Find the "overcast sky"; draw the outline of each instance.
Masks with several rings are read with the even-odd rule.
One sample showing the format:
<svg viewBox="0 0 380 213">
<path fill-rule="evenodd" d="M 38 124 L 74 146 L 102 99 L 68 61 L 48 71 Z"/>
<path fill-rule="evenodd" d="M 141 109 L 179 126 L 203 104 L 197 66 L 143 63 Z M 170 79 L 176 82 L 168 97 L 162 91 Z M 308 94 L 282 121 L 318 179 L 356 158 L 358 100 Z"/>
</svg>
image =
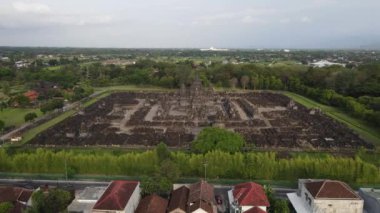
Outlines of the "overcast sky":
<svg viewBox="0 0 380 213">
<path fill-rule="evenodd" d="M 0 46 L 56 46 L 85 47 L 109 47 L 132 48 L 140 47 L 165 48 L 195 48 L 215 46 L 221 48 L 357 48 L 362 46 L 375 45 L 380 46 L 380 0 L 148 0 L 6 0 L 0 0 Z"/>
</svg>

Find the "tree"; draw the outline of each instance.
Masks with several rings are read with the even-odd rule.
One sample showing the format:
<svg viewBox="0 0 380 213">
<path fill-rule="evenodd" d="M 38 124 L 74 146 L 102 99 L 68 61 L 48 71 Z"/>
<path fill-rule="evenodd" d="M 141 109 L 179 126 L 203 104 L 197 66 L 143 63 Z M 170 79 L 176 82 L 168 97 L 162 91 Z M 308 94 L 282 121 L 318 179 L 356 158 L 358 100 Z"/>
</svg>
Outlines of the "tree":
<svg viewBox="0 0 380 213">
<path fill-rule="evenodd" d="M 62 108 L 64 105 L 64 103 L 62 99 L 54 99 L 50 100 L 46 103 L 42 105 L 40 110 L 44 113 L 49 112 L 47 111 L 51 111 L 58 108 Z"/>
<path fill-rule="evenodd" d="M 166 161 L 164 160 L 170 159 L 171 155 L 171 154 L 166 144 L 162 142 L 161 142 L 157 145 L 156 150 L 156 152 L 159 162 Z"/>
<path fill-rule="evenodd" d="M 233 77 L 233 78 L 229 80 L 230 87 L 232 88 L 236 88 L 236 86 L 238 82 L 237 78 Z"/>
<path fill-rule="evenodd" d="M 33 193 L 32 197 L 33 205 L 31 209 L 30 208 L 30 212 L 35 213 L 52 213 L 61 212 L 65 210 L 70 203 L 72 199 L 71 194 L 67 191 L 60 189 L 50 189 L 46 195 L 42 190 L 36 191 L 38 192 Z"/>
<path fill-rule="evenodd" d="M 2 132 L 4 130 L 5 126 L 5 122 L 2 120 L 0 120 L 0 132 Z"/>
<path fill-rule="evenodd" d="M 12 103 L 16 103 L 15 104 L 20 106 L 21 107 L 25 107 L 29 105 L 30 103 L 30 101 L 26 96 L 22 95 L 18 95 L 14 97 L 13 97 L 11 101 Z"/>
<path fill-rule="evenodd" d="M 181 174 L 179 167 L 171 160 L 168 159 L 163 161 L 160 164 L 159 170 L 157 172 L 158 174 L 156 175 L 162 177 L 166 178 L 172 182 L 173 182 L 177 181 Z"/>
<path fill-rule="evenodd" d="M 248 84 L 250 80 L 248 76 L 246 75 L 245 75 L 241 77 L 240 82 L 243 89 L 246 89 Z"/>
<path fill-rule="evenodd" d="M 2 202 L 4 203 L 0 203 L 0 213 L 6 213 L 10 212 L 13 208 L 14 207 L 12 203 L 10 202 Z"/>
<path fill-rule="evenodd" d="M 165 195 L 169 194 L 170 190 L 171 190 L 172 182 L 168 179 L 164 177 L 156 177 L 158 176 L 152 177 L 148 177 L 146 176 L 142 178 L 141 182 L 141 186 L 142 190 L 141 192 L 143 196 L 156 193 L 156 194 Z"/>
<path fill-rule="evenodd" d="M 24 117 L 25 122 L 32 121 L 36 118 L 37 118 L 37 114 L 33 112 L 29 112 L 31 113 L 27 113 Z"/>
<path fill-rule="evenodd" d="M 286 200 L 280 199 L 275 199 L 275 200 L 274 204 L 270 204 L 273 205 L 272 210 L 272 211 L 269 212 L 278 213 L 289 213 L 290 211 L 289 207 L 288 206 L 288 202 Z"/>
<path fill-rule="evenodd" d="M 192 149 L 197 152 L 204 153 L 214 150 L 220 150 L 228 152 L 236 152 L 240 150 L 245 144 L 245 142 L 243 138 L 240 134 L 229 131 L 225 129 L 212 127 L 207 127 L 202 130 L 197 137 L 192 143 Z"/>
</svg>

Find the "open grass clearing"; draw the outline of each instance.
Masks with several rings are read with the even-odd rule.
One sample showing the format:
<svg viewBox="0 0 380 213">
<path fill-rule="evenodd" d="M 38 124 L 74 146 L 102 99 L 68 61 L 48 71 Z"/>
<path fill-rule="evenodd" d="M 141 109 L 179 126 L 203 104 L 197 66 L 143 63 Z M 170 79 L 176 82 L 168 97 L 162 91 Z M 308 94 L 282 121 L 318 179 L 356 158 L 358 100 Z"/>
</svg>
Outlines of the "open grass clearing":
<svg viewBox="0 0 380 213">
<path fill-rule="evenodd" d="M 24 117 L 27 113 L 31 113 L 33 112 L 37 114 L 37 116 L 41 116 L 43 114 L 42 113 L 39 109 L 27 108 L 7 108 L 0 111 L 0 120 L 2 120 L 4 121 L 6 126 L 14 126 L 18 127 L 25 123 Z"/>
</svg>

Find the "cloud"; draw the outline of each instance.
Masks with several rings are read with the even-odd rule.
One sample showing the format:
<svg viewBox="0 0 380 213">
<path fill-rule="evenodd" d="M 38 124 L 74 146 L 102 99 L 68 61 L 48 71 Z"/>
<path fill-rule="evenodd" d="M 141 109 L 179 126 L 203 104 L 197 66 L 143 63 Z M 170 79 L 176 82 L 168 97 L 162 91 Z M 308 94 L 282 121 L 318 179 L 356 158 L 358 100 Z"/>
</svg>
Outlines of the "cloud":
<svg viewBox="0 0 380 213">
<path fill-rule="evenodd" d="M 12 5 L 16 12 L 29 13 L 43 14 L 47 14 L 51 12 L 51 10 L 49 6 L 44 4 L 39 3 L 27 2 L 13 2 Z"/>
<path fill-rule="evenodd" d="M 282 18 L 284 19 L 280 19 L 279 22 L 283 24 L 287 24 L 291 22 L 292 21 L 288 18 Z"/>
<path fill-rule="evenodd" d="M 300 21 L 304 23 L 310 23 L 312 20 L 307 16 L 303 16 L 305 17 L 302 17 Z"/>
<path fill-rule="evenodd" d="M 11 2 L 7 4 L 0 6 L 0 28 L 25 29 L 37 29 L 47 27 L 77 26 L 94 25 L 109 24 L 113 19 L 112 15 L 107 14 L 99 14 L 77 13 L 69 11 L 61 10 L 56 10 L 48 5 L 40 3 L 34 2 L 19 2 Z"/>
</svg>

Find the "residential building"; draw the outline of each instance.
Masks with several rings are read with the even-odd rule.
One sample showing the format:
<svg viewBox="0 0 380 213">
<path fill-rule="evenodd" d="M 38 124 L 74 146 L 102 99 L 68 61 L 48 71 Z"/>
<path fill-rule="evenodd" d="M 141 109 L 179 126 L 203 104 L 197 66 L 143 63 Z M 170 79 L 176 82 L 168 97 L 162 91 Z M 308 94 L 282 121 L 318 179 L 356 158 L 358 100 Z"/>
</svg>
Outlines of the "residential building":
<svg viewBox="0 0 380 213">
<path fill-rule="evenodd" d="M 295 210 L 299 213 L 359 213 L 363 213 L 363 200 L 345 183 L 340 181 L 334 180 L 310 180 L 301 179 L 299 182 L 299 187 L 297 193 L 288 193 L 287 195 Z"/>
<path fill-rule="evenodd" d="M 87 187 L 83 190 L 77 192 L 74 199 L 67 209 L 69 213 L 91 213 L 93 208 L 95 204 L 98 200 L 103 194 L 106 189 L 106 187 Z"/>
<path fill-rule="evenodd" d="M 32 103 L 36 101 L 39 95 L 38 92 L 37 92 L 34 90 L 30 90 L 26 92 L 25 91 L 24 96 L 28 98 L 31 103 L 32 101 Z"/>
<path fill-rule="evenodd" d="M 205 181 L 201 180 L 200 182 L 186 186 L 182 186 L 172 191 L 168 207 L 168 213 L 216 213 L 217 209 L 214 202 L 215 199 L 214 194 L 214 187 L 210 184 Z"/>
<path fill-rule="evenodd" d="M 7 202 L 12 203 L 13 205 L 13 209 L 9 212 L 16 213 L 20 213 L 24 211 L 27 207 L 31 206 L 31 198 L 33 191 L 34 190 L 31 190 L 19 187 L 6 186 L 4 187 L 0 187 L 0 203 Z"/>
<path fill-rule="evenodd" d="M 380 189 L 368 188 L 360 188 L 358 192 L 359 192 L 359 195 L 363 198 L 364 202 L 364 210 L 368 213 L 379 213 L 380 211 Z"/>
<path fill-rule="evenodd" d="M 145 197 L 141 200 L 135 212 L 136 213 L 166 213 L 167 208 L 168 204 L 168 200 L 165 199 L 157 195 L 153 194 Z"/>
<path fill-rule="evenodd" d="M 256 183 L 252 182 L 248 182 L 246 183 L 242 183 L 235 186 L 232 190 L 228 191 L 228 197 L 230 205 L 230 213 L 236 213 L 240 212 L 244 213 L 257 212 L 267 212 L 267 209 L 270 205 L 264 190 L 262 186 Z"/>
<path fill-rule="evenodd" d="M 103 194 L 96 203 L 92 211 L 94 213 L 105 213 L 103 212 L 112 213 L 127 213 L 134 212 L 137 207 L 140 200 L 140 183 L 137 181 L 131 181 L 119 180 L 111 182 Z"/>
<path fill-rule="evenodd" d="M 216 207 L 214 204 L 214 189 L 213 185 L 210 184 L 205 181 L 201 180 L 200 182 L 190 185 L 189 190 L 189 195 L 187 203 L 189 213 L 211 213 L 216 212 Z"/>
<path fill-rule="evenodd" d="M 176 189 L 171 192 L 170 200 L 168 206 L 168 213 L 186 213 L 187 209 L 187 204 L 189 192 L 189 190 L 186 186 L 182 186 Z"/>
</svg>

